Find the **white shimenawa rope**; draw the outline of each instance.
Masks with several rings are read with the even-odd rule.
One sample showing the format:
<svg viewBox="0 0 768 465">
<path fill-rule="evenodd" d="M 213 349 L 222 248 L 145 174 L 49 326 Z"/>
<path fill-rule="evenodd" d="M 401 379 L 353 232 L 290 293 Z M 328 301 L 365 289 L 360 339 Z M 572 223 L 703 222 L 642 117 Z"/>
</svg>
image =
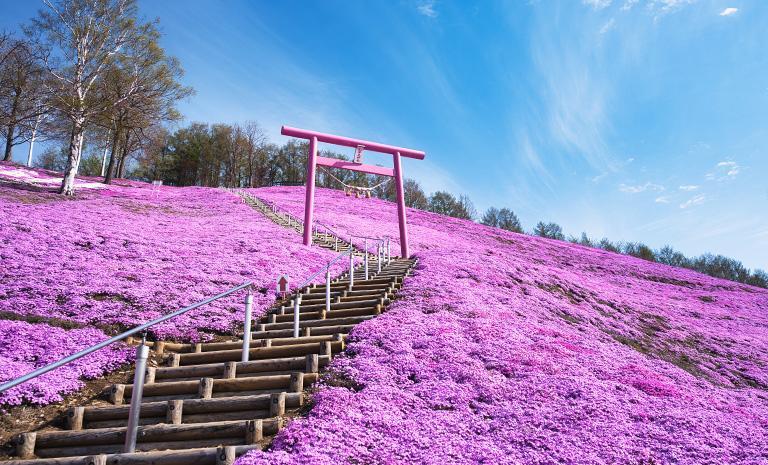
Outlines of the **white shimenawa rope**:
<svg viewBox="0 0 768 465">
<path fill-rule="evenodd" d="M 391 180 L 389 178 L 372 187 L 367 187 L 355 186 L 347 184 L 334 175 L 329 171 L 320 166 L 320 167 L 325 173 L 344 186 L 346 193 L 346 190 L 365 192 L 369 193 L 379 187 L 385 184 Z"/>
</svg>

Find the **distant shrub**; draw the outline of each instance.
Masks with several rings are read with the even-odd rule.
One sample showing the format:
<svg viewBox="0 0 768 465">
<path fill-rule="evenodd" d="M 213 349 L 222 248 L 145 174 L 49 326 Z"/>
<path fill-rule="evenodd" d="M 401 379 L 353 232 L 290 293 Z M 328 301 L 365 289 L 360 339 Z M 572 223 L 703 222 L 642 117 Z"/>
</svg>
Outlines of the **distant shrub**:
<svg viewBox="0 0 768 465">
<path fill-rule="evenodd" d="M 598 244 L 597 242 L 597 247 L 607 251 L 616 253 L 620 253 L 620 250 L 618 246 L 606 238 L 602 238 Z"/>
<path fill-rule="evenodd" d="M 539 221 L 533 230 L 533 234 L 542 237 L 559 240 L 566 240 L 562 230 L 561 226 L 553 222 L 546 223 Z"/>
<path fill-rule="evenodd" d="M 513 211 L 507 208 L 498 209 L 494 207 L 490 207 L 485 213 L 481 219 L 481 223 L 488 226 L 496 227 L 510 231 L 517 232 L 523 232 L 519 219 Z"/>
<path fill-rule="evenodd" d="M 656 261 L 656 256 L 652 249 L 646 245 L 642 243 L 636 242 L 629 242 L 621 244 L 621 252 L 627 255 L 633 256 L 639 258 L 650 261 Z"/>
</svg>

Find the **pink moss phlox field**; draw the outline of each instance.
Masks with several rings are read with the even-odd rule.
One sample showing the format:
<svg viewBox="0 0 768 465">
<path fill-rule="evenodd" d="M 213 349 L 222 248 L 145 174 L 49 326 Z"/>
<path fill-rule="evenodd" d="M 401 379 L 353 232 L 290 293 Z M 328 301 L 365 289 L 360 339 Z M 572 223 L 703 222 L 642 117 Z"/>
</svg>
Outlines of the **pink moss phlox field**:
<svg viewBox="0 0 768 465">
<path fill-rule="evenodd" d="M 22 321 L 0 320 L 0 383 L 17 378 L 52 362 L 107 339 L 107 335 L 95 328 L 82 328 L 67 330 L 41 323 L 33 324 Z M 84 385 L 81 379 L 93 379 L 119 367 L 133 359 L 133 350 L 119 343 L 89 355 L 0 394 L 0 406 L 12 406 L 24 403 L 42 405 L 62 400 L 62 395 L 76 391 Z"/>
<path fill-rule="evenodd" d="M 84 324 L 134 326 L 221 292 L 246 281 L 256 282 L 254 316 L 274 302 L 275 279 L 284 272 L 297 284 L 327 263 L 335 254 L 324 249 L 303 247 L 299 235 L 275 224 L 243 203 L 238 196 L 219 189 L 156 187 L 141 183 L 131 186 L 79 191 L 75 199 L 65 199 L 53 193 L 35 192 L 0 185 L 0 259 L 3 265 L 0 271 L 0 311 L 23 316 L 37 316 Z M 180 340 L 200 340 L 202 331 L 227 332 L 242 324 L 244 291 L 200 308 L 153 328 L 155 336 Z M 341 272 L 341 263 L 332 272 Z"/>
<path fill-rule="evenodd" d="M 599 250 L 513 233 L 419 211 L 408 210 L 412 249 L 420 264 L 386 314 L 357 326 L 349 337 L 348 355 L 335 358 L 307 417 L 295 420 L 277 437 L 270 452 L 250 452 L 239 464 L 427 463 L 703 464 L 768 464 L 768 291 Z M 398 237 L 395 205 L 375 199 L 357 199 L 332 190 L 318 189 L 315 214 L 320 221 L 343 232 Z M 303 209 L 303 188 L 254 189 L 253 194 L 300 216 Z"/>
</svg>

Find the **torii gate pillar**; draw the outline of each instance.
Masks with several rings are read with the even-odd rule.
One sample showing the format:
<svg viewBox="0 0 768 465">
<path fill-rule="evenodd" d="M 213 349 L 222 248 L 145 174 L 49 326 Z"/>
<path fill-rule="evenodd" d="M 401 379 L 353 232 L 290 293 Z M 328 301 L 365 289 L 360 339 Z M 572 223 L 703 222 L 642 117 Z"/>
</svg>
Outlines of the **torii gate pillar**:
<svg viewBox="0 0 768 465">
<path fill-rule="evenodd" d="M 311 245 L 312 241 L 313 210 L 315 186 L 317 154 L 317 137 L 312 136 L 309 140 L 309 147 L 307 161 L 306 186 L 304 222 L 303 241 L 304 245 Z"/>
<path fill-rule="evenodd" d="M 309 151 L 307 159 L 306 187 L 304 220 L 303 243 L 308 246 L 312 244 L 313 218 L 313 211 L 316 171 L 318 165 L 351 170 L 370 174 L 394 177 L 395 182 L 401 252 L 401 257 L 406 258 L 410 257 L 401 160 L 402 156 L 422 160 L 425 156 L 425 152 L 350 138 L 283 126 L 280 133 L 287 136 L 307 139 L 309 143 Z M 321 142 L 350 147 L 362 147 L 366 150 L 393 155 L 393 169 L 318 156 L 317 142 Z"/>
<path fill-rule="evenodd" d="M 396 199 L 398 212 L 399 230 L 401 249 L 401 257 L 406 258 L 410 257 L 409 249 L 405 202 L 400 152 L 393 155 L 393 166 L 396 190 Z"/>
</svg>

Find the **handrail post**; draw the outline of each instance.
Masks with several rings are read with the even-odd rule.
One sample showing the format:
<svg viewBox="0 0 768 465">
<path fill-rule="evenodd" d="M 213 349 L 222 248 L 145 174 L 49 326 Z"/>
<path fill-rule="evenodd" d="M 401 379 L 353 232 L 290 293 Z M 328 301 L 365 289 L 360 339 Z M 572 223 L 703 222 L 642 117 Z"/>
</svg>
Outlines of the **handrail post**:
<svg viewBox="0 0 768 465">
<path fill-rule="evenodd" d="M 368 261 L 369 255 L 367 247 L 368 242 L 368 238 L 364 239 L 364 272 L 365 280 L 369 279 Z"/>
<path fill-rule="evenodd" d="M 353 291 L 354 277 L 354 254 L 353 249 L 354 248 L 350 247 L 349 252 L 350 256 L 349 281 L 349 291 Z"/>
<path fill-rule="evenodd" d="M 334 247 L 334 251 L 338 252 L 339 248 L 338 247 L 338 242 L 339 240 L 337 236 L 335 236 Z"/>
<path fill-rule="evenodd" d="M 389 264 L 391 261 L 391 242 L 389 236 L 387 239 L 386 251 L 387 255 L 387 263 Z"/>
<path fill-rule="evenodd" d="M 381 273 L 381 265 L 383 248 L 382 246 L 382 242 L 377 243 L 377 273 Z"/>
<path fill-rule="evenodd" d="M 126 432 L 126 436 L 123 453 L 134 453 L 136 448 L 137 436 L 142 397 L 149 352 L 149 348 L 145 343 L 145 339 L 143 336 L 141 343 L 137 348 L 134 381 L 129 409 L 129 414 Z"/>
<path fill-rule="evenodd" d="M 253 295 L 250 289 L 249 289 L 245 299 L 245 312 L 244 321 L 243 344 L 241 361 L 245 362 L 249 361 L 249 356 L 251 337 L 252 313 L 253 299 Z"/>
<path fill-rule="evenodd" d="M 331 308 L 331 295 L 330 286 L 331 284 L 330 269 L 326 269 L 326 279 L 325 306 L 326 312 L 330 312 Z"/>
<path fill-rule="evenodd" d="M 302 290 L 300 288 L 297 292 L 294 302 L 294 338 L 298 338 L 300 334 L 300 312 L 301 294 Z"/>
</svg>

